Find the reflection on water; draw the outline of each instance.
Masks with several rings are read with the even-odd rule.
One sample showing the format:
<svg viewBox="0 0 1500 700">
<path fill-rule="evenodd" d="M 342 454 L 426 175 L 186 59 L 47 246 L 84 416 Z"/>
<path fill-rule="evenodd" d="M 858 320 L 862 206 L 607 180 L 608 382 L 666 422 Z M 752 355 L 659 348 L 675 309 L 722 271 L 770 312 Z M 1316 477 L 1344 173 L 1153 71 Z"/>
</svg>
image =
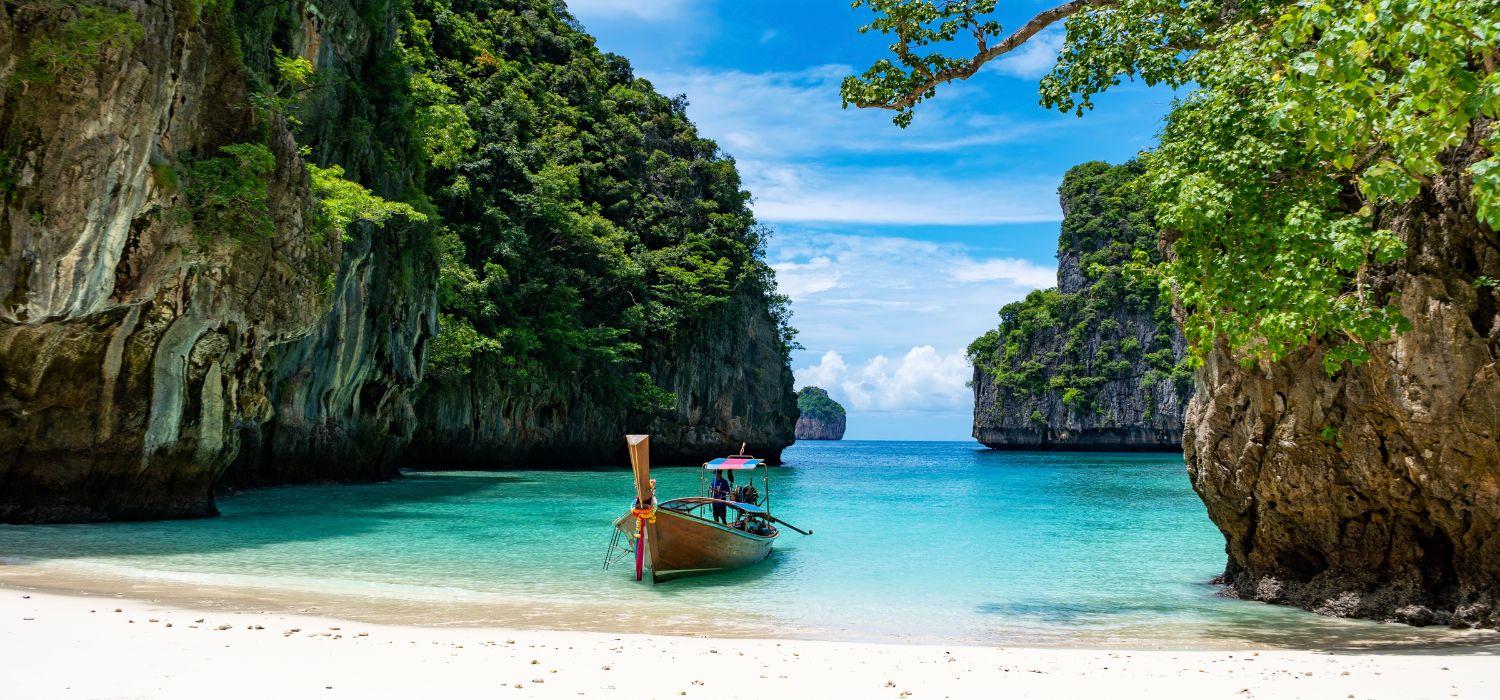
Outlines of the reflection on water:
<svg viewBox="0 0 1500 700">
<path fill-rule="evenodd" d="M 788 466 L 771 470 L 774 513 L 817 534 L 807 538 L 785 530 L 771 559 L 745 571 L 655 585 L 633 582 L 628 565 L 602 570 L 612 523 L 631 499 L 630 470 L 414 473 L 388 484 L 292 487 L 249 491 L 221 500 L 222 518 L 195 521 L 0 527 L 0 558 L 35 561 L 32 566 L 0 566 L 0 582 L 120 588 L 115 578 L 128 577 L 135 592 L 199 604 L 240 604 L 430 624 L 473 624 L 912 641 L 1165 647 L 1283 646 L 1331 650 L 1439 649 L 1497 652 L 1497 635 L 1328 619 L 1293 610 L 1217 597 L 1205 582 L 1223 569 L 1223 541 L 1189 487 L 1179 455 L 995 453 L 964 443 L 800 443 L 787 451 Z M 663 498 L 698 494 L 700 469 L 655 469 Z"/>
</svg>

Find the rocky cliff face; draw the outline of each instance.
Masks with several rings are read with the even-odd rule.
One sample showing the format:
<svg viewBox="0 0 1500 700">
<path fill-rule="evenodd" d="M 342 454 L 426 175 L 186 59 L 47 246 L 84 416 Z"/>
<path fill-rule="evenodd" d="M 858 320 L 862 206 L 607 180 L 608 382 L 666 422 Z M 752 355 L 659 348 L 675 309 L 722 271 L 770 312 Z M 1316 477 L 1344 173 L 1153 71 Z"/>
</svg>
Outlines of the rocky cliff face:
<svg viewBox="0 0 1500 700">
<path fill-rule="evenodd" d="M 846 418 L 842 417 L 827 420 L 805 416 L 800 416 L 795 425 L 795 436 L 797 440 L 841 440 L 846 429 Z"/>
<path fill-rule="evenodd" d="M 248 106 L 252 79 L 226 36 L 244 26 L 261 26 L 342 86 L 325 91 L 302 115 L 308 132 L 333 131 L 353 114 L 375 119 L 380 112 L 351 87 L 391 40 L 390 28 L 371 27 L 345 2 L 261 6 L 258 18 L 209 17 L 192 4 L 134 2 L 99 4 L 54 2 L 0 5 L 0 152 L 0 462 L 0 521 L 57 521 L 212 515 L 212 490 L 233 461 L 238 480 L 256 482 L 309 477 L 390 475 L 397 445 L 410 430 L 409 391 L 419 378 L 423 338 L 433 332 L 432 259 L 425 238 L 404 230 L 352 231 L 352 241 L 319 240 L 309 230 L 310 186 L 292 135 L 281 124 L 257 119 Z M 215 157 L 223 145 L 252 141 L 269 145 L 276 165 L 267 178 L 272 235 L 236 230 L 195 230 L 176 215 L 188 206 L 180 173 L 192 163 Z M 379 154 L 347 139 L 318 147 L 312 158 L 346 163 L 351 175 L 389 193 L 400 188 L 401 172 L 374 175 Z M 268 60 L 268 46 L 241 36 L 243 56 Z M 97 47 L 77 37 L 105 35 Z"/>
<path fill-rule="evenodd" d="M 247 422 L 240 425 L 241 447 L 224 483 L 239 486 L 313 481 L 387 479 L 396 476 L 400 455 L 415 429 L 413 395 L 422 378 L 427 344 L 435 333 L 437 257 L 428 227 L 395 222 L 381 228 L 359 227 L 340 246 L 339 268 L 320 282 L 331 290 L 329 307 L 308 334 L 268 349 L 267 397 L 275 419 L 263 423 Z M 390 2 L 355 3 L 345 2 L 288 5 L 277 17 L 257 16 L 241 23 L 242 44 L 273 45 L 284 35 L 290 51 L 308 58 L 319 72 L 319 87 L 300 102 L 298 140 L 312 145 L 314 159 L 341 164 L 347 177 L 391 198 L 406 196 L 422 166 L 404 114 L 404 72 L 390 61 L 398 19 Z"/>
<path fill-rule="evenodd" d="M 434 343 L 432 368 L 418 404 L 418 431 L 407 458 L 419 468 L 627 464 L 623 434 L 649 432 L 657 462 L 700 463 L 707 457 L 737 452 L 742 442 L 756 455 L 775 461 L 792 438 L 795 418 L 784 307 L 764 258 L 765 232 L 755 221 L 735 164 L 686 117 L 686 101 L 661 95 L 620 57 L 605 54 L 553 0 L 486 2 L 415 0 L 414 9 L 445 20 L 411 28 L 412 64 L 440 121 L 451 125 L 449 145 L 472 138 L 483 146 L 463 150 L 429 172 L 426 192 L 443 214 L 439 305 L 442 334 Z M 479 65 L 471 74 L 453 71 L 454 62 Z"/>
<path fill-rule="evenodd" d="M 449 4 L 445 0 L 263 3 L 24 0 L 0 8 L 0 521 L 70 521 L 211 516 L 215 488 L 334 479 L 394 478 L 401 459 L 429 467 L 624 463 L 622 433 L 651 431 L 660 460 L 688 462 L 737 449 L 742 441 L 773 461 L 791 440 L 794 412 L 782 309 L 735 166 L 686 122 L 682 103 L 656 94 L 619 57 L 605 56 L 551 0 Z M 308 165 L 334 166 L 378 195 L 436 209 L 435 226 L 395 222 L 330 234 Z M 277 55 L 305 58 L 313 69 L 310 88 L 289 88 Z M 440 345 L 452 374 L 425 387 L 421 412 L 413 400 Z M 447 288 L 455 331 L 439 339 L 438 288 Z M 474 75 L 449 71 L 449 59 L 478 66 Z"/>
<path fill-rule="evenodd" d="M 1380 214 L 1380 225 L 1398 232 L 1409 248 L 1406 258 L 1374 273 L 1379 288 L 1413 324 L 1411 331 L 1371 347 L 1371 361 L 1330 379 L 1323 370 L 1320 348 L 1307 349 L 1284 361 L 1243 368 L 1221 349 L 1209 355 L 1188 412 L 1185 452 L 1193 484 L 1227 541 L 1228 564 L 1223 580 L 1241 597 L 1296 605 L 1326 614 L 1485 627 L 1500 626 L 1500 412 L 1500 327 L 1496 289 L 1484 279 L 1500 279 L 1500 237 L 1477 220 L 1464 169 L 1484 152 L 1473 141 L 1445 157 L 1444 172 L 1410 205 Z"/>
<path fill-rule="evenodd" d="M 799 413 L 795 428 L 796 440 L 841 440 L 845 434 L 847 416 L 844 407 L 832 399 L 824 388 L 808 386 L 798 391 L 797 402 Z"/>
<path fill-rule="evenodd" d="M 411 462 L 429 468 L 492 468 L 522 465 L 586 466 L 623 464 L 627 458 L 622 435 L 638 432 L 651 433 L 653 461 L 659 464 L 697 464 L 712 456 L 737 453 L 744 442 L 749 453 L 778 464 L 783 447 L 791 443 L 796 412 L 790 371 L 784 361 L 776 325 L 757 296 L 737 296 L 724 312 L 697 332 L 679 334 L 676 341 L 654 349 L 643 363 L 658 385 L 673 396 L 673 409 L 640 412 L 595 401 L 587 382 L 544 376 L 519 386 L 499 380 L 500 372 L 483 361 L 465 378 L 428 381 L 418 403 L 418 430 L 408 454 Z"/>
<path fill-rule="evenodd" d="M 1069 171 L 1060 190 L 1064 219 L 1058 247 L 1058 288 L 1039 291 L 1001 310 L 1001 326 L 975 341 L 968 351 L 974 367 L 974 437 L 991 449 L 1134 450 L 1181 450 L 1182 417 L 1191 386 L 1183 360 L 1186 345 L 1170 318 L 1170 311 L 1149 284 L 1123 276 L 1122 265 L 1136 250 L 1155 256 L 1157 231 L 1140 194 L 1128 182 L 1140 171 L 1134 163 L 1118 166 L 1090 162 Z"/>
</svg>

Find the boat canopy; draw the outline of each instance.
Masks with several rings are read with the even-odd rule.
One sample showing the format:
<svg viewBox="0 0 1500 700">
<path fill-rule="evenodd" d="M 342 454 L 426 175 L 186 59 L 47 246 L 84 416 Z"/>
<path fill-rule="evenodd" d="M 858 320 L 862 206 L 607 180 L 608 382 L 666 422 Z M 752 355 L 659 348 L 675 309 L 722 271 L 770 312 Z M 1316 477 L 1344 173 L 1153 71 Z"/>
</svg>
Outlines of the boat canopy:
<svg viewBox="0 0 1500 700">
<path fill-rule="evenodd" d="M 732 470 L 749 470 L 754 469 L 762 465 L 763 460 L 759 459 L 743 458 L 716 458 L 704 464 L 704 468 L 715 470 L 721 469 Z"/>
</svg>

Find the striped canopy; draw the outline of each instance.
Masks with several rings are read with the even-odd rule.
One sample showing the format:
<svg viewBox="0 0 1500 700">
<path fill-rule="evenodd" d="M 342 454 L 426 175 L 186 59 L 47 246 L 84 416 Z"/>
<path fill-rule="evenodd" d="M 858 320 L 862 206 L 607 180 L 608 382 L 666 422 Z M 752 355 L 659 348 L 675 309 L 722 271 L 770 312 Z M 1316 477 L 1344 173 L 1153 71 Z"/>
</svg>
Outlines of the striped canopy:
<svg viewBox="0 0 1500 700">
<path fill-rule="evenodd" d="M 763 460 L 746 458 L 718 458 L 704 464 L 704 469 L 748 470 L 758 468 L 763 462 Z"/>
</svg>

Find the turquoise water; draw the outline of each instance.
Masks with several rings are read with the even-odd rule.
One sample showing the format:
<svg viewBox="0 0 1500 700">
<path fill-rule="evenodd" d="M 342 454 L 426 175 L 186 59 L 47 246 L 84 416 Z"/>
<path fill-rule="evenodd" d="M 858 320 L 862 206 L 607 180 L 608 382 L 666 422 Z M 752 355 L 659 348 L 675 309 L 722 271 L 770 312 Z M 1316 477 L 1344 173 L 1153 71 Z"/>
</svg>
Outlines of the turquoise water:
<svg viewBox="0 0 1500 700">
<path fill-rule="evenodd" d="M 629 629 L 650 623 L 677 631 L 731 632 L 845 639 L 1186 647 L 1260 645 L 1334 648 L 1396 643 L 1427 645 L 1492 641 L 1492 636 L 1327 619 L 1292 610 L 1218 597 L 1208 582 L 1224 564 L 1223 540 L 1192 493 L 1179 455 L 1028 453 L 990 452 L 970 443 L 817 442 L 799 444 L 786 451 L 787 466 L 770 469 L 773 512 L 814 534 L 806 537 L 785 530 L 770 560 L 741 572 L 653 585 L 633 581 L 629 559 L 603 570 L 613 520 L 626 509 L 632 489 L 629 468 L 587 471 L 411 472 L 405 480 L 376 485 L 291 487 L 250 491 L 221 499 L 222 517 L 196 521 L 0 527 L 0 558 L 92 576 L 281 592 L 302 601 L 322 595 L 411 611 L 433 624 L 504 624 Z M 654 470 L 662 498 L 698 494 L 700 469 L 660 467 Z"/>
</svg>

